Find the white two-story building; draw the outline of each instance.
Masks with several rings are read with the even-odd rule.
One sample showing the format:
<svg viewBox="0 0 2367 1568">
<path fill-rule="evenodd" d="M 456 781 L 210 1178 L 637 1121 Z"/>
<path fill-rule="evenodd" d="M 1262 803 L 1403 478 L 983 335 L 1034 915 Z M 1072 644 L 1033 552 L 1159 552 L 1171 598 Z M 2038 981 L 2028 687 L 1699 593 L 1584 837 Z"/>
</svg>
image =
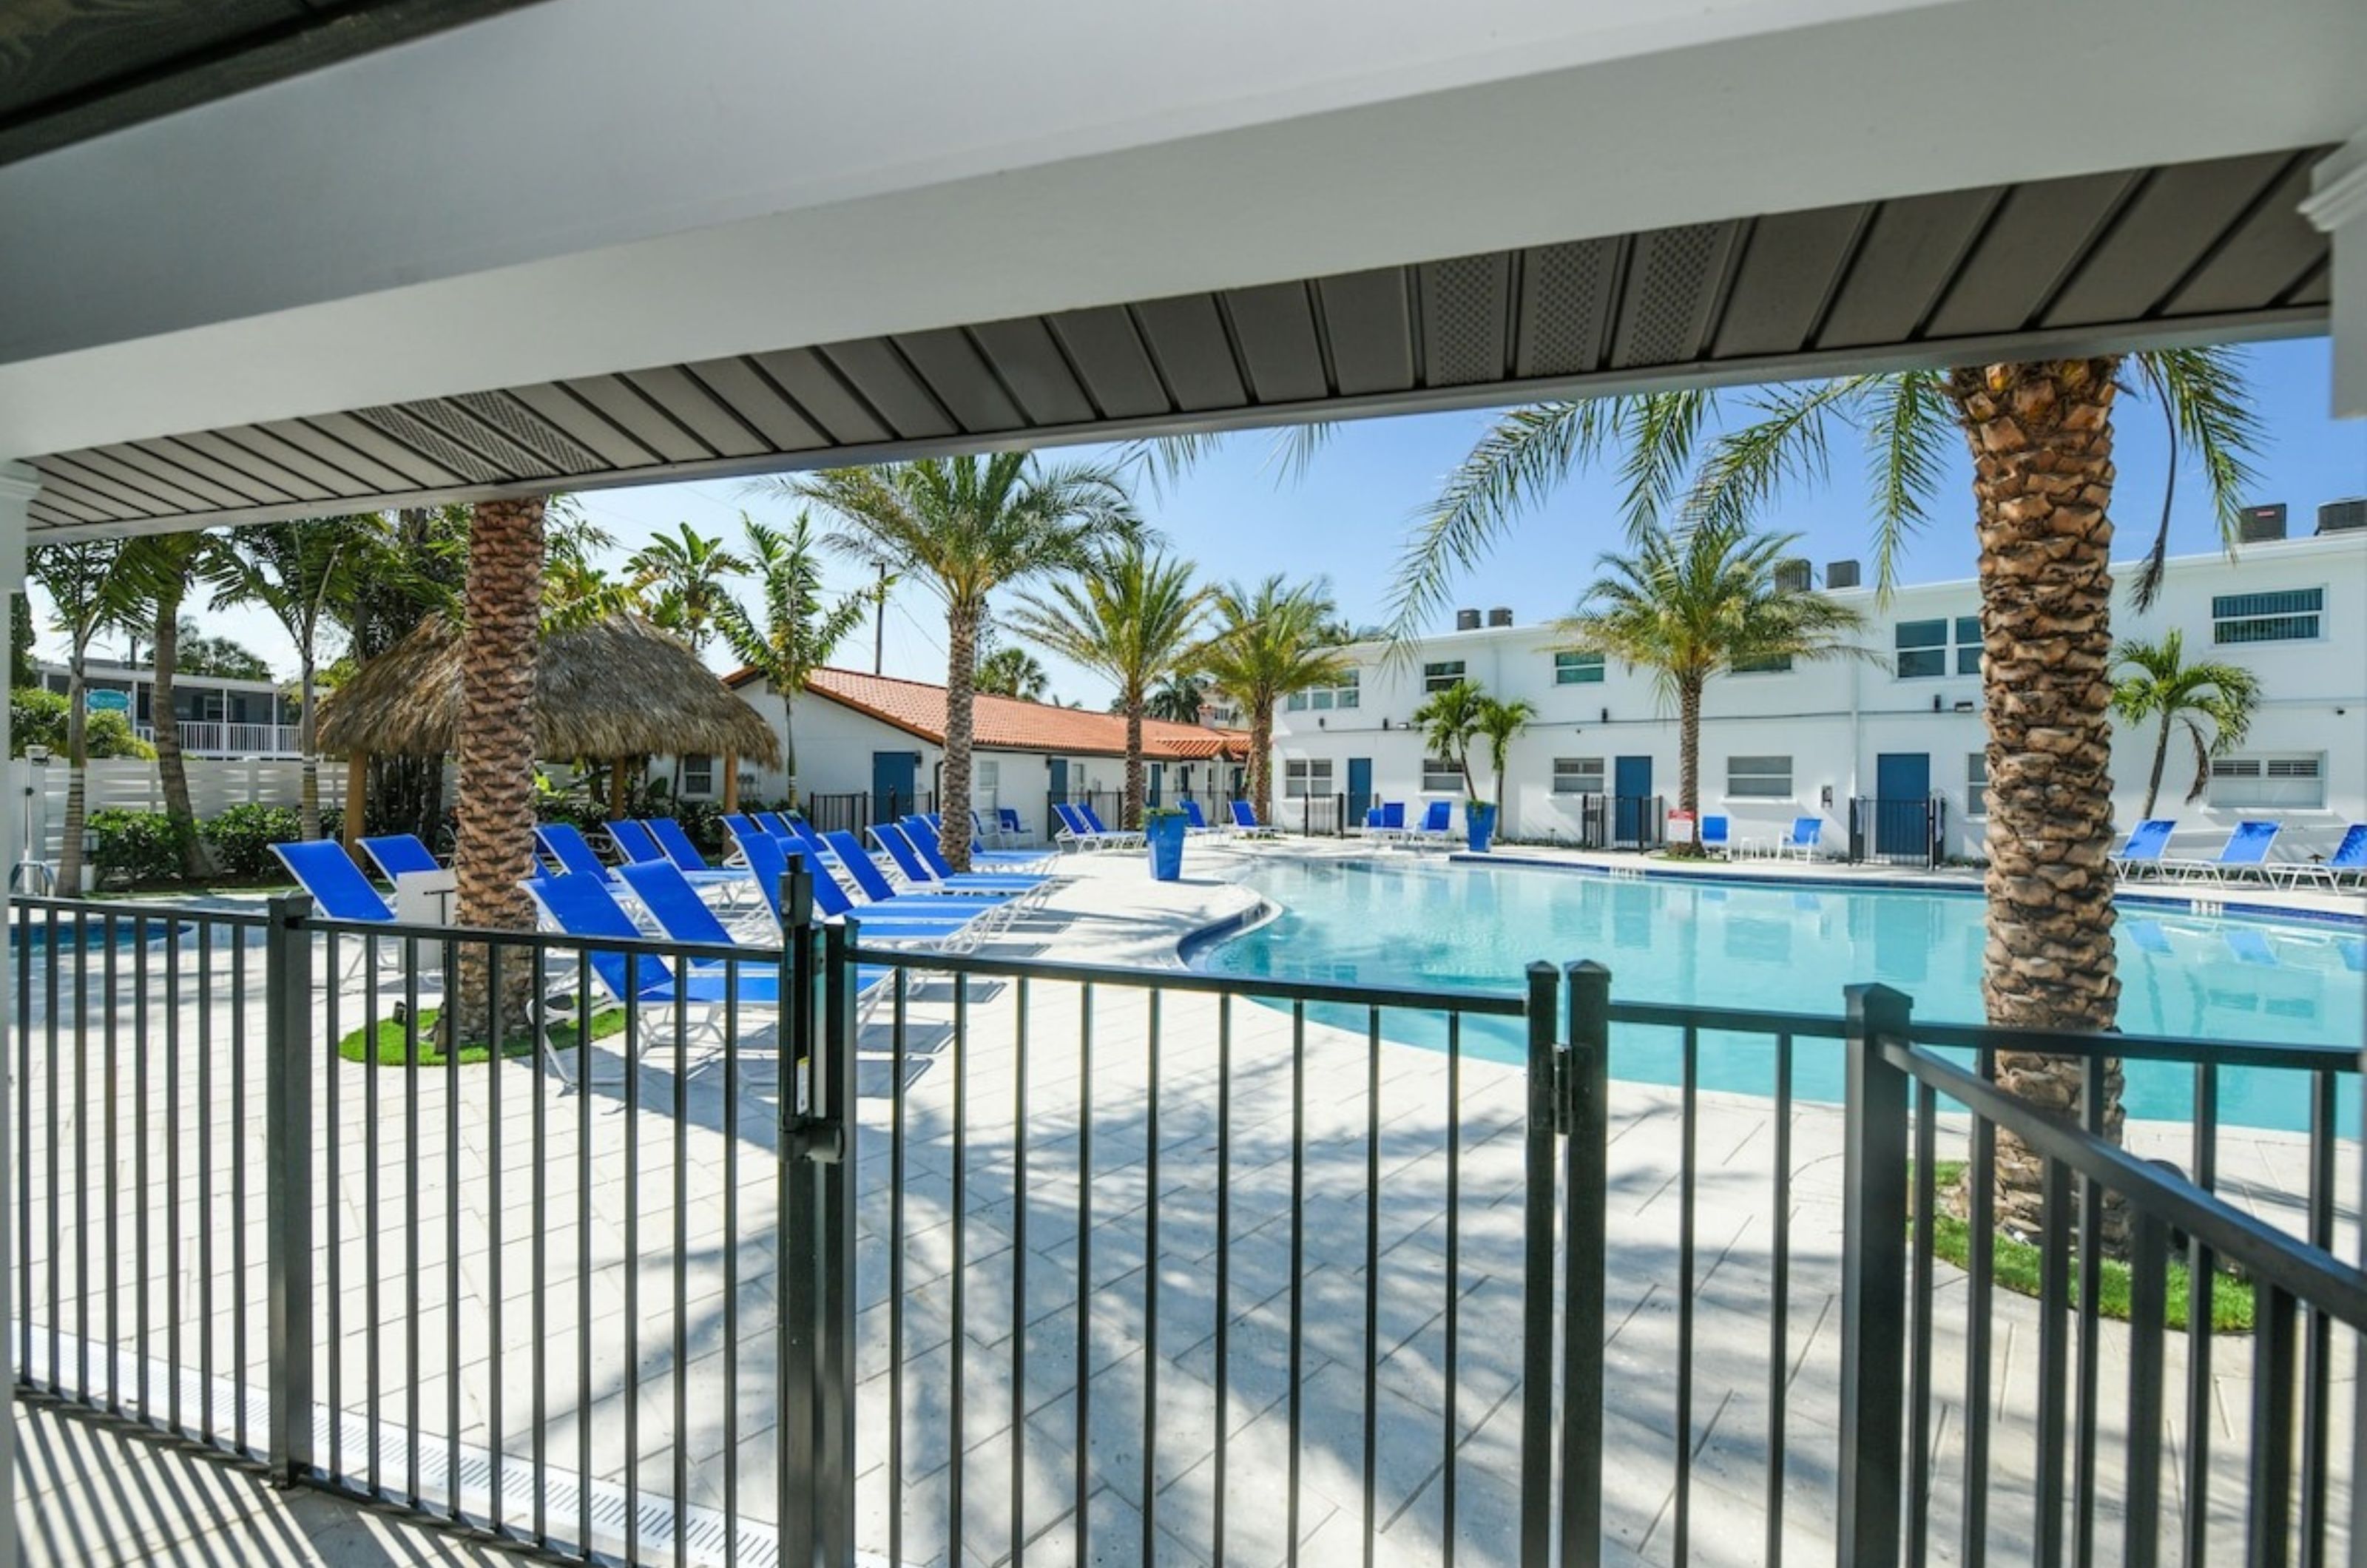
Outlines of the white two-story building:
<svg viewBox="0 0 2367 1568">
<path fill-rule="evenodd" d="M 1460 776 L 1427 750 L 1411 717 L 1428 693 L 1468 678 L 1494 697 L 1529 700 L 1538 715 L 1513 743 L 1500 792 L 1481 746 L 1471 761 L 1482 797 L 1501 795 L 1501 836 L 1527 840 L 1635 845 L 1658 836 L 1652 815 L 1676 807 L 1679 728 L 1651 673 L 1571 649 L 1550 619 L 1523 625 L 1501 610 L 1458 612 L 1458 628 L 1396 655 L 1376 644 L 1352 648 L 1356 668 L 1340 686 L 1293 695 L 1275 716 L 1277 809 L 1286 823 L 1340 816 L 1355 825 L 1370 803 L 1403 800 L 1417 819 L 1430 799 L 1461 797 Z M 1848 849 L 1852 801 L 1937 801 L 1942 853 L 1978 858 L 1986 833 L 1977 586 L 1969 581 L 1900 586 L 1885 604 L 1848 561 L 1825 570 L 1825 588 L 1863 612 L 1868 655 L 1714 677 L 1706 691 L 1701 742 L 1701 811 L 1727 816 L 1735 839 L 1772 838 L 1801 815 L 1824 818 L 1823 844 L 1835 854 Z M 2179 819 L 2173 854 L 2211 854 L 2239 817 L 2271 816 L 2285 826 L 2279 859 L 2328 852 L 2348 822 L 2367 820 L 2367 504 L 2327 505 L 2314 536 L 2253 539 L 2232 553 L 2173 558 L 2155 605 L 2139 613 L 2128 597 L 2134 569 L 2123 569 L 2113 613 L 2114 637 L 2153 640 L 2180 628 L 2190 658 L 2238 662 L 2258 674 L 2264 696 L 2242 746 L 2213 761 L 2204 798 L 2190 804 L 2191 745 L 2174 736 L 2156 814 Z M 2138 818 L 2158 729 L 2156 722 L 2115 732 L 2115 815 L 2124 827 Z M 1888 807 L 1863 811 L 1865 851 L 1905 853 L 1920 827 Z"/>
</svg>

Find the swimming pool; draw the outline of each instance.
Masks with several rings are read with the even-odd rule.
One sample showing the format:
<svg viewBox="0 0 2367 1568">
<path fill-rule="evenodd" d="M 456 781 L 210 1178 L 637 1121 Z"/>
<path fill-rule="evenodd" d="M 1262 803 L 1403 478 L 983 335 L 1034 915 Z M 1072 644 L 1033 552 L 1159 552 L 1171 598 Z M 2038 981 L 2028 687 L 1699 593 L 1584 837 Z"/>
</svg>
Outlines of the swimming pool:
<svg viewBox="0 0 2367 1568">
<path fill-rule="evenodd" d="M 1614 877 L 1559 870 L 1389 859 L 1327 861 L 1273 858 L 1241 879 L 1282 911 L 1274 920 L 1193 953 L 1195 967 L 1241 976 L 1509 993 L 1530 960 L 1596 959 L 1611 967 L 1614 998 L 1836 1014 L 1845 983 L 1883 981 L 1909 994 L 1920 1020 L 1978 1023 L 1985 908 L 1978 893 L 1785 885 L 1697 876 Z M 2358 924 L 2316 923 L 2127 905 L 2117 927 L 2124 1030 L 2214 1039 L 2360 1044 L 2367 1021 L 2367 941 Z M 2232 1069 L 2222 1073 L 2222 1119 L 2233 1123 L 2289 1129 L 2306 1127 L 2305 1079 L 2296 1073 Z M 1708 1089 L 1772 1094 L 1771 1053 L 1763 1037 L 1703 1035 L 1700 1082 Z M 2131 1116 L 2178 1120 L 2191 1114 L 2191 1069 L 2166 1064 L 2130 1064 L 2125 1103 Z M 1614 1076 L 1647 1082 L 1678 1082 L 1678 1045 L 1670 1031 L 1635 1031 L 1614 1048 Z M 1839 1050 L 1800 1043 L 1795 1091 L 1805 1098 L 1839 1100 L 1842 1083 Z M 1524 1050 L 1516 1021 L 1469 1019 L 1463 1028 L 1467 1050 L 1497 1060 L 1520 1061 Z M 1404 1043 L 1444 1048 L 1443 1022 L 1393 1013 L 1384 1028 Z M 2356 1096 L 2340 1097 L 2344 1133 L 2357 1134 Z M 1334 1020 L 1361 1029 L 1361 1015 Z"/>
</svg>

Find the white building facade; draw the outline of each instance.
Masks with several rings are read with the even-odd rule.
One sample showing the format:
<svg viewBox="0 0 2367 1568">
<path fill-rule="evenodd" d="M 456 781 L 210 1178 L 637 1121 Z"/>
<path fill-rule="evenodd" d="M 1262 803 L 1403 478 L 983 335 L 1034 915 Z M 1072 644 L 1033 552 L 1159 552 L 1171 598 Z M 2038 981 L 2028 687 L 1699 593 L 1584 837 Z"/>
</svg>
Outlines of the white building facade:
<svg viewBox="0 0 2367 1568">
<path fill-rule="evenodd" d="M 1530 701 L 1538 715 L 1512 746 L 1501 787 L 1480 746 L 1471 762 L 1480 798 L 1501 798 L 1500 836 L 1521 840 L 1634 844 L 1651 836 L 1640 816 L 1677 807 L 1679 728 L 1651 673 L 1571 649 L 1551 623 L 1519 626 L 1496 610 L 1482 626 L 1425 639 L 1402 655 L 1360 644 L 1350 681 L 1285 701 L 1274 725 L 1277 812 L 1290 825 L 1342 813 L 1353 826 L 1371 802 L 1403 801 L 1415 819 L 1430 799 L 1460 799 L 1462 781 L 1427 750 L 1410 718 L 1427 693 L 1468 678 L 1493 697 Z M 1775 838 L 1798 816 L 1821 817 L 1827 852 L 1847 851 L 1852 800 L 1937 800 L 1942 856 L 1979 859 L 1987 832 L 1977 586 L 1957 581 L 1899 587 L 1885 604 L 1870 587 L 1831 591 L 1867 617 L 1858 643 L 1867 655 L 1713 678 L 1705 694 L 1701 739 L 1700 810 L 1727 817 L 1735 840 Z M 2367 529 L 2345 528 L 2169 561 L 2161 594 L 2142 613 L 2131 602 L 2132 566 L 2119 570 L 2112 624 L 2115 639 L 2156 640 L 2180 630 L 2187 659 L 2235 662 L 2258 675 L 2263 694 L 2244 743 L 2213 762 L 2204 798 L 2191 803 L 2192 745 L 2174 734 L 2154 815 L 2178 819 L 2172 854 L 2213 854 L 2238 818 L 2266 817 L 2282 823 L 2279 859 L 2330 852 L 2347 823 L 2367 819 Z M 2138 818 L 2159 729 L 2155 721 L 2115 728 L 2115 818 L 2124 829 Z M 1866 850 L 1880 831 L 1906 831 L 1890 807 L 1863 812 Z"/>
</svg>

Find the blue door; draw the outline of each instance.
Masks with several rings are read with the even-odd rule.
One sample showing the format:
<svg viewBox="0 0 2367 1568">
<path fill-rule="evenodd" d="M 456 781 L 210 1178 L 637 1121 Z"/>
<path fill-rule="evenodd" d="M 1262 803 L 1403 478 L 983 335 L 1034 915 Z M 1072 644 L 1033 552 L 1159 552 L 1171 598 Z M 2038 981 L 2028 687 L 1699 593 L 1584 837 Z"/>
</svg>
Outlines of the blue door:
<svg viewBox="0 0 2367 1568">
<path fill-rule="evenodd" d="M 1640 847 L 1645 841 L 1652 789 L 1652 760 L 1650 756 L 1620 756 L 1614 759 L 1614 791 L 1615 797 L 1614 847 Z"/>
<path fill-rule="evenodd" d="M 1930 755 L 1922 753 L 1886 753 L 1877 755 L 1874 848 L 1877 854 L 1922 857 L 1929 852 L 1926 840 L 1930 788 Z"/>
<path fill-rule="evenodd" d="M 1051 804 L 1066 804 L 1068 799 L 1069 764 L 1064 758 L 1048 759 L 1048 807 L 1044 843 L 1054 843 L 1062 827 L 1056 813 L 1049 808 Z"/>
<path fill-rule="evenodd" d="M 1159 807 L 1162 802 L 1163 763 L 1153 761 L 1147 765 L 1146 807 Z"/>
<path fill-rule="evenodd" d="M 892 820 L 896 816 L 918 809 L 915 797 L 918 754 L 908 751 L 874 751 L 872 771 L 873 820 Z"/>
<path fill-rule="evenodd" d="M 1352 824 L 1361 823 L 1372 802 L 1372 760 L 1368 758 L 1351 758 L 1347 765 L 1347 821 Z"/>
</svg>

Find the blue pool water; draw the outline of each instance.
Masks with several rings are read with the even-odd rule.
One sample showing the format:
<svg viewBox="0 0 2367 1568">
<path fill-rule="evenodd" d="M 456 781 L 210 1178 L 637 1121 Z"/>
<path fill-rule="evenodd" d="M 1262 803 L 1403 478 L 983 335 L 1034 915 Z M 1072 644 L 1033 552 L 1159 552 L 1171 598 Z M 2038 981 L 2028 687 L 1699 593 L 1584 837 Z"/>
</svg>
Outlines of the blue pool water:
<svg viewBox="0 0 2367 1568">
<path fill-rule="evenodd" d="M 1513 993 L 1528 961 L 1592 958 L 1611 967 L 1614 998 L 1837 1015 L 1847 983 L 1882 981 L 1909 994 L 1920 1020 L 1978 1023 L 1984 903 L 1976 894 L 1784 886 L 1692 877 L 1622 879 L 1554 870 L 1390 860 L 1265 863 L 1242 880 L 1284 911 L 1275 919 L 1195 955 L 1199 968 L 1285 979 Z M 2360 1044 L 2367 1026 L 2367 942 L 2360 927 L 2124 906 L 2117 931 L 2123 1030 L 2215 1039 Z M 2222 1118 L 2233 1123 L 2291 1129 L 2306 1126 L 2305 1079 L 2287 1071 L 2232 1069 L 2222 1073 Z M 1704 1035 L 1700 1081 L 1708 1089 L 1772 1094 L 1772 1052 L 1765 1037 Z M 2130 1064 L 2125 1105 L 2133 1117 L 2180 1120 L 2191 1114 L 2191 1070 L 2170 1064 Z M 1678 1082 L 1678 1045 L 1670 1031 L 1631 1031 L 1614 1048 L 1614 1076 L 1648 1082 Z M 1839 1100 L 1842 1089 L 1838 1043 L 1800 1042 L 1795 1091 L 1806 1098 Z M 1517 1021 L 1468 1019 L 1465 1048 L 1495 1060 L 1518 1061 L 1524 1053 Z M 1443 1047 L 1445 1028 L 1436 1017 L 1390 1013 L 1384 1031 L 1405 1043 Z M 2357 1096 L 2340 1096 L 2345 1134 L 2357 1133 Z M 1361 1013 L 1332 1021 L 1363 1028 Z"/>
</svg>

